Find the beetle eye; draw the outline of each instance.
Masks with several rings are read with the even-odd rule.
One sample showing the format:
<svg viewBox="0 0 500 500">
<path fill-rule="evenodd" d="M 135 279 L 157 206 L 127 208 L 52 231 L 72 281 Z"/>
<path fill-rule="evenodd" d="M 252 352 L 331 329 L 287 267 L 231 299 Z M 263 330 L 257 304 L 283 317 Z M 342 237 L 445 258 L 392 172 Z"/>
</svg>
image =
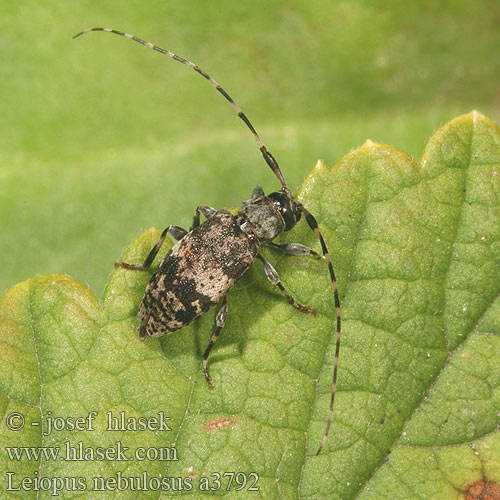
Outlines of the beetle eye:
<svg viewBox="0 0 500 500">
<path fill-rule="evenodd" d="M 301 219 L 302 213 L 300 209 L 299 208 L 299 204 L 294 201 L 293 204 L 293 210 L 296 223 Z"/>
<path fill-rule="evenodd" d="M 281 209 L 281 213 L 283 217 L 285 224 L 285 231 L 289 230 L 294 226 L 296 222 L 293 211 L 288 203 L 287 205 L 283 206 L 282 204 Z"/>
<path fill-rule="evenodd" d="M 297 207 L 297 204 L 292 200 L 282 191 L 278 191 L 270 194 L 269 197 L 273 202 L 281 214 L 285 223 L 285 231 L 292 229 L 300 218 L 301 214 Z"/>
</svg>

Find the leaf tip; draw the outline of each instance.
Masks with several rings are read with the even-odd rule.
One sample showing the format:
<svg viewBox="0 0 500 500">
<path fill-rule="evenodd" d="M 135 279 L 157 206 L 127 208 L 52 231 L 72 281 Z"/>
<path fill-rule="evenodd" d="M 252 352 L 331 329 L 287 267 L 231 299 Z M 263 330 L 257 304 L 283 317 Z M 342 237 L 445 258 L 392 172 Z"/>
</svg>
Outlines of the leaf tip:
<svg viewBox="0 0 500 500">
<path fill-rule="evenodd" d="M 316 161 L 315 165 L 311 174 L 316 173 L 318 173 L 325 168 L 325 164 L 324 164 L 323 160 L 320 159 Z"/>
<path fill-rule="evenodd" d="M 473 109 L 471 112 L 466 115 L 464 115 L 470 117 L 473 123 L 476 124 L 479 120 L 487 118 L 481 112 L 476 109 Z"/>
<path fill-rule="evenodd" d="M 328 168 L 324 164 L 323 160 L 319 159 L 316 162 L 313 168 L 304 180 L 301 186 L 298 191 L 297 196 L 299 197 L 304 195 L 304 194 L 310 186 L 314 185 L 315 181 L 325 172 L 328 172 Z"/>
<path fill-rule="evenodd" d="M 457 119 L 464 117 L 468 118 L 472 120 L 473 124 L 475 124 L 480 121 L 490 121 L 489 118 L 478 110 L 477 109 L 473 109 L 473 110 L 466 114 L 461 117 L 457 117 Z"/>
</svg>

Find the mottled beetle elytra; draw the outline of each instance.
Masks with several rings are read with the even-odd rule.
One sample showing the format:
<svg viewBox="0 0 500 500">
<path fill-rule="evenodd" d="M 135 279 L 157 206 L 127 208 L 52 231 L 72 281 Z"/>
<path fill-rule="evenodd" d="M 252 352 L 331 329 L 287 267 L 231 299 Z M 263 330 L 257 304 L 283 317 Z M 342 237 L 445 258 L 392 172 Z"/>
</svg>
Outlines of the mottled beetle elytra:
<svg viewBox="0 0 500 500">
<path fill-rule="evenodd" d="M 202 357 L 202 368 L 208 386 L 212 388 L 212 380 L 208 372 L 207 360 L 211 350 L 225 324 L 228 311 L 227 294 L 234 284 L 249 268 L 256 258 L 263 263 L 266 276 L 271 283 L 276 286 L 292 306 L 305 313 L 316 314 L 313 309 L 297 303 L 283 285 L 277 272 L 271 264 L 258 253 L 259 246 L 266 245 L 278 248 L 291 255 L 321 257 L 318 253 L 300 243 L 278 244 L 272 241 L 280 234 L 293 228 L 303 214 L 308 225 L 318 238 L 330 275 L 336 311 L 336 343 L 330 403 L 325 431 L 316 455 L 320 453 L 326 443 L 332 418 L 335 397 L 341 334 L 340 304 L 335 275 L 326 245 L 315 218 L 300 202 L 296 201 L 286 183 L 276 159 L 267 149 L 249 120 L 229 94 L 211 77 L 197 65 L 171 52 L 130 34 L 107 28 L 91 28 L 76 34 L 73 39 L 93 31 L 103 31 L 126 37 L 167 56 L 191 68 L 202 76 L 223 95 L 252 133 L 264 159 L 280 182 L 281 189 L 266 196 L 259 185 L 253 191 L 250 199 L 243 202 L 240 210 L 234 216 L 227 210 L 219 210 L 203 205 L 197 206 L 190 231 L 171 224 L 163 231 L 160 238 L 143 262 L 139 264 L 117 263 L 116 267 L 138 270 L 149 269 L 168 233 L 178 241 L 166 255 L 153 275 L 147 287 L 138 312 L 139 324 L 138 333 L 141 338 L 156 337 L 173 332 L 191 323 L 218 303 L 222 304 L 216 316 L 215 329 Z M 201 214 L 207 220 L 200 222 Z"/>
</svg>

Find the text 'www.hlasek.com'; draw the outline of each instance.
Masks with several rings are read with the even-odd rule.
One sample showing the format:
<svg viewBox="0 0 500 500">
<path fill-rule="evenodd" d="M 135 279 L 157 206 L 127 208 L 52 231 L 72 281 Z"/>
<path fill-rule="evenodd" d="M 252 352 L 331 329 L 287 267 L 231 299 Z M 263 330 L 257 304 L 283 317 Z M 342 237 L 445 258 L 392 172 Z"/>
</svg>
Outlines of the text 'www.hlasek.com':
<svg viewBox="0 0 500 500">
<path fill-rule="evenodd" d="M 49 411 L 38 421 L 28 419 L 22 412 L 10 412 L 5 419 L 5 425 L 15 439 L 4 450 L 9 465 L 2 490 L 8 492 L 47 491 L 52 496 L 59 496 L 62 491 L 138 491 L 201 491 L 236 490 L 259 491 L 259 476 L 254 472 L 232 471 L 219 472 L 199 470 L 193 465 L 187 465 L 184 474 L 173 476 L 167 475 L 170 463 L 179 461 L 178 452 L 174 442 L 169 441 L 172 421 L 161 411 L 151 417 L 139 417 L 127 415 L 124 411 L 100 413 L 94 410 L 83 416 L 55 416 Z M 85 465 L 96 462 L 109 462 L 126 464 L 121 471 L 119 466 L 103 470 L 115 471 L 107 475 L 93 475 L 89 472 L 97 469 Z M 235 419 L 220 418 L 203 426 L 206 431 L 221 429 L 233 424 Z M 158 437 L 168 445 L 160 446 L 146 443 L 158 443 Z M 26 464 L 33 464 L 31 471 L 28 475 Z M 32 447 L 33 442 L 41 444 Z M 66 471 L 78 472 L 72 475 Z M 131 463 L 138 466 L 130 467 Z"/>
</svg>

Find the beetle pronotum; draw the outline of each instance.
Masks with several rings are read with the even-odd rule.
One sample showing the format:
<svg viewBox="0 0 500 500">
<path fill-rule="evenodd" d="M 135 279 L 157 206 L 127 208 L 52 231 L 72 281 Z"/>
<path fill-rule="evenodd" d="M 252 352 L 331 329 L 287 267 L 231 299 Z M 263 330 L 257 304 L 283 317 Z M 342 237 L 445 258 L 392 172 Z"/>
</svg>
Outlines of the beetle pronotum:
<svg viewBox="0 0 500 500">
<path fill-rule="evenodd" d="M 225 323 L 228 309 L 227 294 L 231 288 L 257 258 L 263 262 L 266 275 L 270 282 L 276 285 L 292 306 L 305 313 L 316 313 L 313 309 L 297 303 L 281 283 L 279 276 L 274 267 L 258 253 L 258 247 L 263 244 L 279 248 L 292 255 L 311 255 L 319 259 L 320 255 L 307 247 L 297 243 L 278 245 L 271 240 L 294 227 L 303 214 L 308 224 L 319 240 L 330 275 L 336 311 L 336 344 L 329 411 L 325 431 L 316 455 L 320 453 L 325 444 L 331 424 L 336 388 L 341 332 L 340 304 L 335 275 L 326 245 L 313 215 L 300 203 L 295 200 L 285 181 L 277 161 L 264 145 L 250 121 L 226 91 L 200 67 L 185 59 L 135 36 L 109 28 L 91 28 L 74 35 L 73 39 L 91 31 L 103 31 L 126 37 L 167 56 L 191 68 L 202 76 L 223 95 L 252 133 L 266 162 L 282 185 L 280 190 L 266 196 L 259 185 L 254 189 L 250 200 L 245 201 L 235 216 L 226 210 L 217 210 L 201 204 L 196 210 L 192 226 L 189 232 L 177 226 L 168 226 L 142 264 L 117 263 L 116 266 L 131 269 L 149 269 L 167 234 L 171 234 L 178 241 L 166 255 L 147 286 L 138 314 L 140 320 L 139 335 L 143 338 L 171 333 L 189 324 L 222 300 L 222 305 L 216 316 L 215 330 L 202 357 L 203 370 L 208 386 L 212 387 L 207 365 L 208 355 Z M 207 219 L 200 225 L 200 214 Z"/>
</svg>

